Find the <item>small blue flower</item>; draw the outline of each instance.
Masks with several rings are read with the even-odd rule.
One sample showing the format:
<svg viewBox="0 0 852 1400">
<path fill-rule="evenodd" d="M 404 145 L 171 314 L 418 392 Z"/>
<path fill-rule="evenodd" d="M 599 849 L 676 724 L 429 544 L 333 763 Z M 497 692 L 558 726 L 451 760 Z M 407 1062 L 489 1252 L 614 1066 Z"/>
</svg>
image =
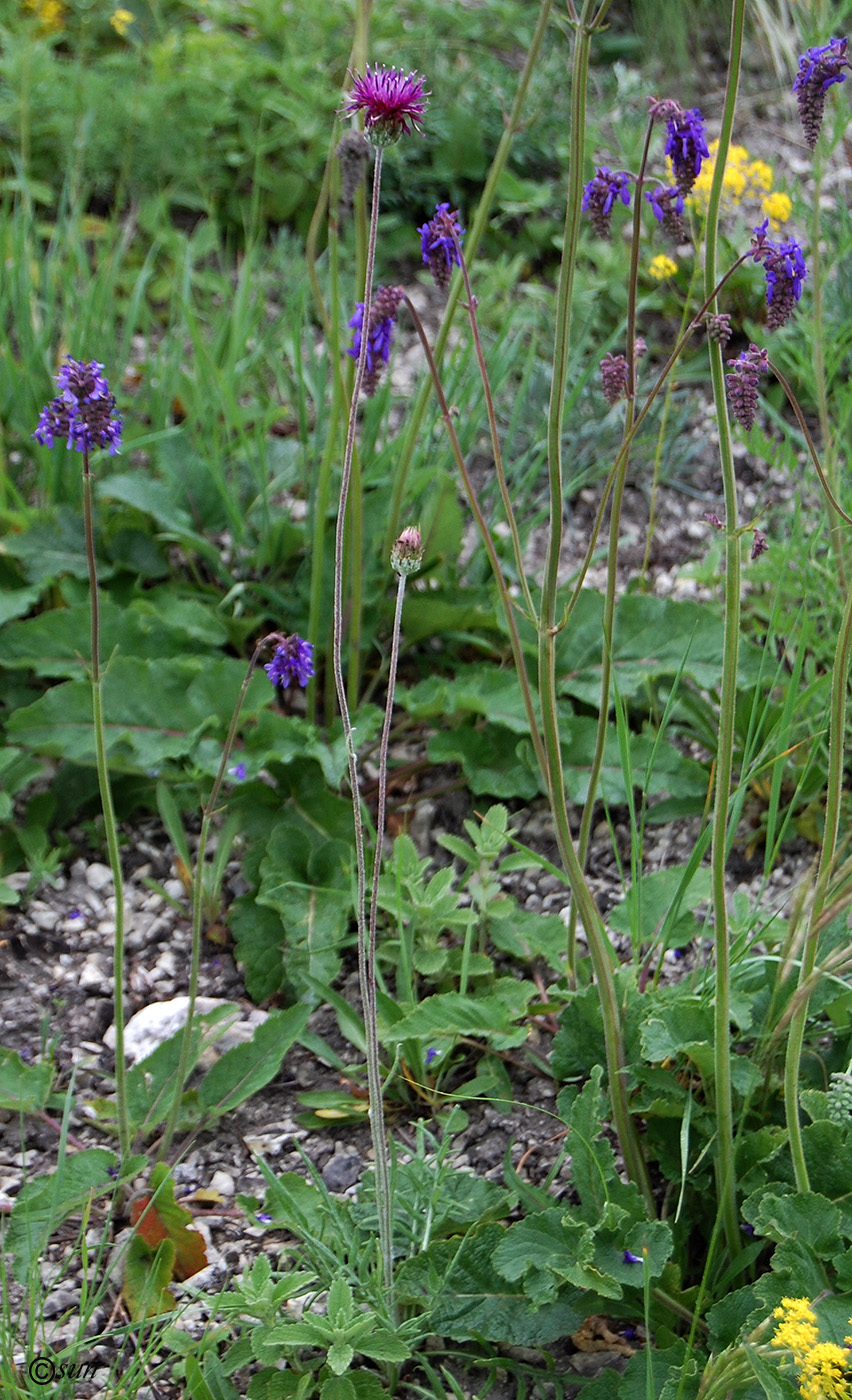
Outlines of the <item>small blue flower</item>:
<svg viewBox="0 0 852 1400">
<path fill-rule="evenodd" d="M 399 306 L 405 294 L 402 287 L 379 287 L 374 298 L 367 321 L 367 343 L 363 391 L 369 398 L 375 393 L 383 368 L 388 364 L 392 345 L 394 327 Z M 348 324 L 353 331 L 353 346 L 346 352 L 357 362 L 360 356 L 364 331 L 364 304 L 360 302 Z"/>
<path fill-rule="evenodd" d="M 434 1048 L 429 1048 L 426 1052 L 425 1061 L 427 1069 L 439 1055 L 439 1051 Z"/>
<path fill-rule="evenodd" d="M 229 774 L 233 776 L 236 781 L 243 781 L 246 777 L 246 764 L 241 762 L 228 770 Z"/>
<path fill-rule="evenodd" d="M 625 1248 L 623 1255 L 623 1262 L 626 1264 L 642 1264 L 643 1260 L 641 1256 L 638 1256 Z"/>
<path fill-rule="evenodd" d="M 313 645 L 294 634 L 279 641 L 271 661 L 263 667 L 274 687 L 280 685 L 285 688 L 294 680 L 302 687 L 306 687 L 310 678 L 314 675 Z"/>
<path fill-rule="evenodd" d="M 273 1217 L 269 1214 L 264 1212 L 256 1212 L 255 1217 L 257 1221 L 264 1224 L 271 1223 Z"/>
</svg>

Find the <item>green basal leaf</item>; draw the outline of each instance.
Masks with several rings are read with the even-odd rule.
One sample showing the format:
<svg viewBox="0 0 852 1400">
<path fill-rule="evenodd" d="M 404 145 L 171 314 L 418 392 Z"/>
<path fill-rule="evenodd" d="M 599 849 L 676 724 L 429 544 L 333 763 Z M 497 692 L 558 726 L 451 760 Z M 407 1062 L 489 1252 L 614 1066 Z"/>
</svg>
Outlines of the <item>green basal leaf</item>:
<svg viewBox="0 0 852 1400">
<path fill-rule="evenodd" d="M 50 1093 L 54 1075 L 53 1065 L 48 1062 L 32 1065 L 26 1065 L 17 1052 L 8 1048 L 0 1047 L 0 1108 L 14 1112 L 38 1112 L 44 1109 Z"/>
</svg>

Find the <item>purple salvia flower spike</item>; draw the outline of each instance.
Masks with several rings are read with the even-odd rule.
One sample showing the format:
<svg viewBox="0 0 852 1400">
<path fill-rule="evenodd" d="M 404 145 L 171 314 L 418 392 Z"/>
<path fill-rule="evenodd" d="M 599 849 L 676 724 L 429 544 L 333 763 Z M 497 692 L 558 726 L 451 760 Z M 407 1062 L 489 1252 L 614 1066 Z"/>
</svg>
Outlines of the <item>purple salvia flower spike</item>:
<svg viewBox="0 0 852 1400">
<path fill-rule="evenodd" d="M 604 396 L 609 405 L 613 406 L 627 394 L 627 361 L 624 355 L 614 355 L 608 352 L 600 362 L 601 385 Z"/>
<path fill-rule="evenodd" d="M 362 389 L 366 396 L 371 397 L 375 394 L 384 367 L 388 364 L 392 345 L 393 331 L 399 306 L 405 294 L 403 287 L 379 287 L 371 306 L 367 324 L 367 343 L 365 371 Z M 363 335 L 364 303 L 359 303 L 353 316 L 348 323 L 353 332 L 353 346 L 346 352 L 357 361 L 360 355 Z"/>
<path fill-rule="evenodd" d="M 626 172 L 612 173 L 608 167 L 596 167 L 594 178 L 584 186 L 582 205 L 583 210 L 587 211 L 596 234 L 603 239 L 610 237 L 611 217 L 614 203 L 619 199 L 627 207 L 630 202 L 630 178 Z"/>
<path fill-rule="evenodd" d="M 744 351 L 736 358 L 729 359 L 726 383 L 729 404 L 732 416 L 747 432 L 754 425 L 758 404 L 758 395 L 760 375 L 768 370 L 768 352 L 751 343 L 748 350 Z"/>
<path fill-rule="evenodd" d="M 81 362 L 67 356 L 55 380 L 60 394 L 43 408 L 33 437 L 44 446 L 53 447 L 57 439 L 64 439 L 67 449 L 86 452 L 105 446 L 111 455 L 115 455 L 121 447 L 121 418 L 114 412 L 116 401 L 102 372 L 104 366 L 98 362 Z"/>
<path fill-rule="evenodd" d="M 313 654 L 313 645 L 294 634 L 279 640 L 271 661 L 263 667 L 273 685 L 285 688 L 294 680 L 302 687 L 306 687 L 310 678 L 314 675 Z"/>
<path fill-rule="evenodd" d="M 802 284 L 808 273 L 801 247 L 794 238 L 777 244 L 767 236 L 767 220 L 754 229 L 750 256 L 757 262 L 763 263 L 766 278 L 768 311 L 766 324 L 769 330 L 779 329 L 791 318 L 796 302 L 801 298 Z"/>
<path fill-rule="evenodd" d="M 669 118 L 667 125 L 668 136 L 665 147 L 665 154 L 670 157 L 676 185 L 682 196 L 688 196 L 700 171 L 703 160 L 710 155 L 704 135 L 704 124 L 700 110 L 695 108 Z"/>
<path fill-rule="evenodd" d="M 806 143 L 811 150 L 815 148 L 822 124 L 827 90 L 832 86 L 846 81 L 846 73 L 840 70 L 851 68 L 847 55 L 848 40 L 844 38 L 832 38 L 826 45 L 809 49 L 799 60 L 799 69 L 793 85 Z"/>
<path fill-rule="evenodd" d="M 444 291 L 449 284 L 453 265 L 461 266 L 459 245 L 465 233 L 458 220 L 458 211 L 451 211 L 448 203 L 437 204 L 434 217 L 416 231 L 420 234 L 423 263 L 427 265 L 437 287 Z"/>
</svg>

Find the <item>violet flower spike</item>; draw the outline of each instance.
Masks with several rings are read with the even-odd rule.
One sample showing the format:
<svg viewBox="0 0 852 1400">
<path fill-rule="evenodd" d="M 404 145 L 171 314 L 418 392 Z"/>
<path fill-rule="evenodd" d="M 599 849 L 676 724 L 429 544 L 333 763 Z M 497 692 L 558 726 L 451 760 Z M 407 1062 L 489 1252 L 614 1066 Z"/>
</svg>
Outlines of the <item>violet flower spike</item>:
<svg viewBox="0 0 852 1400">
<path fill-rule="evenodd" d="M 678 186 L 668 187 L 660 186 L 653 190 L 645 192 L 645 198 L 651 206 L 655 218 L 661 224 L 663 231 L 677 243 L 687 241 L 683 223 L 684 199 Z"/>
<path fill-rule="evenodd" d="M 310 678 L 314 675 L 313 654 L 313 645 L 294 634 L 279 641 L 271 661 L 263 667 L 274 687 L 280 685 L 285 688 L 294 680 L 302 687 L 306 687 Z"/>
<path fill-rule="evenodd" d="M 413 72 L 406 75 L 400 70 L 377 64 L 372 70 L 368 63 L 364 76 L 350 69 L 350 75 L 353 81 L 352 91 L 340 111 L 341 117 L 364 113 L 364 134 L 376 147 L 385 147 L 396 143 L 405 135 L 420 131 L 420 124 L 426 111 L 428 94 L 424 89 L 424 79 Z"/>
<path fill-rule="evenodd" d="M 806 144 L 811 150 L 815 148 L 822 124 L 827 90 L 832 86 L 845 81 L 846 73 L 840 70 L 851 68 L 847 55 L 848 40 L 844 38 L 832 38 L 826 45 L 809 49 L 799 60 L 799 69 L 793 85 Z"/>
<path fill-rule="evenodd" d="M 33 438 L 43 445 L 52 448 L 56 440 L 64 437 L 67 450 L 86 452 L 105 446 L 113 457 L 120 450 L 122 424 L 120 416 L 114 413 L 116 401 L 102 372 L 104 366 L 98 362 L 81 362 L 67 356 L 55 380 L 61 393 L 43 408 Z"/>
<path fill-rule="evenodd" d="M 417 230 L 421 237 L 422 261 L 428 266 L 436 286 L 444 291 L 449 285 L 453 265 L 461 266 L 459 246 L 466 230 L 460 226 L 457 210 L 451 212 L 448 203 L 437 204 L 434 217 Z"/>
<path fill-rule="evenodd" d="M 672 117 L 667 122 L 668 137 L 665 146 L 665 154 L 670 157 L 676 185 L 682 195 L 688 196 L 700 171 L 703 159 L 710 157 L 704 134 L 704 124 L 700 109 L 694 108 Z"/>
<path fill-rule="evenodd" d="M 742 351 L 739 356 L 728 360 L 726 383 L 729 405 L 733 418 L 748 432 L 753 425 L 757 414 L 760 375 L 768 370 L 768 352 L 752 343 L 748 350 Z"/>
<path fill-rule="evenodd" d="M 625 356 L 621 354 L 617 355 L 608 352 L 600 362 L 601 386 L 605 398 L 610 407 L 614 405 L 627 395 L 627 361 Z"/>
<path fill-rule="evenodd" d="M 367 322 L 367 345 L 364 378 L 361 389 L 369 398 L 375 394 L 384 368 L 388 364 L 392 345 L 394 327 L 399 306 L 405 294 L 402 287 L 377 288 Z M 364 326 L 364 304 L 360 302 L 348 324 L 353 331 L 353 346 L 346 352 L 357 362 L 360 356 Z"/>
<path fill-rule="evenodd" d="M 627 207 L 630 202 L 630 178 L 626 172 L 612 173 L 608 167 L 596 167 L 594 178 L 584 186 L 582 205 L 582 209 L 588 212 L 595 232 L 599 237 L 606 239 L 610 236 L 612 209 L 617 198 Z"/>
<path fill-rule="evenodd" d="M 754 261 L 763 263 L 767 286 L 767 328 L 771 330 L 778 329 L 787 323 L 802 292 L 802 284 L 808 273 L 801 247 L 794 238 L 777 244 L 767 236 L 768 219 L 761 224 L 754 229 L 750 255 Z"/>
</svg>

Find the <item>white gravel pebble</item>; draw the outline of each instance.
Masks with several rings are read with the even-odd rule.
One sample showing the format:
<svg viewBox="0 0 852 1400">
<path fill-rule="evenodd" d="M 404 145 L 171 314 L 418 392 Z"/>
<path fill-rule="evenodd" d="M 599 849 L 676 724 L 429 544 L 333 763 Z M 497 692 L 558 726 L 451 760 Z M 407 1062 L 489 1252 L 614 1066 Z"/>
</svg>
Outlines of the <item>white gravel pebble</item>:
<svg viewBox="0 0 852 1400">
<path fill-rule="evenodd" d="M 108 865 L 93 861 L 86 869 L 85 876 L 87 884 L 96 891 L 100 892 L 112 884 L 112 873 Z"/>
</svg>

